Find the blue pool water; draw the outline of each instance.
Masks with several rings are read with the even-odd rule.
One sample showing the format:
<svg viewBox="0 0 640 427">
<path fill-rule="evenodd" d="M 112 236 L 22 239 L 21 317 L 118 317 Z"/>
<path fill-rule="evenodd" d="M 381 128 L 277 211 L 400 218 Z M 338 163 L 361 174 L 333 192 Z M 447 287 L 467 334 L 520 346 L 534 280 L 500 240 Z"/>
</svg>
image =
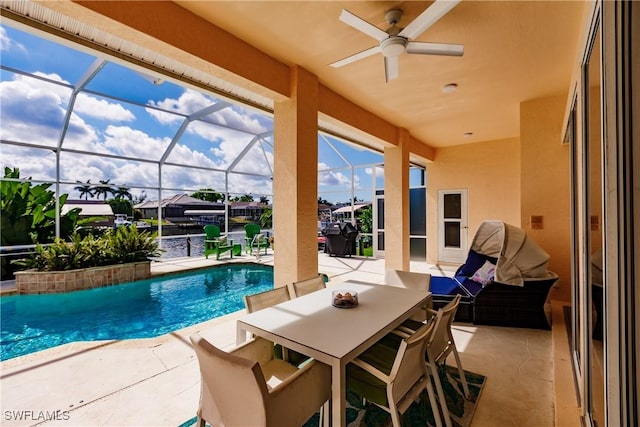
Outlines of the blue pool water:
<svg viewBox="0 0 640 427">
<path fill-rule="evenodd" d="M 243 296 L 270 289 L 273 285 L 273 270 L 271 266 L 247 264 L 234 264 L 101 288 L 60 294 L 38 295 L 14 295 L 0 298 L 1 332 L 0 342 L 1 346 L 0 361 L 71 342 L 154 337 L 243 309 Z"/>
</svg>

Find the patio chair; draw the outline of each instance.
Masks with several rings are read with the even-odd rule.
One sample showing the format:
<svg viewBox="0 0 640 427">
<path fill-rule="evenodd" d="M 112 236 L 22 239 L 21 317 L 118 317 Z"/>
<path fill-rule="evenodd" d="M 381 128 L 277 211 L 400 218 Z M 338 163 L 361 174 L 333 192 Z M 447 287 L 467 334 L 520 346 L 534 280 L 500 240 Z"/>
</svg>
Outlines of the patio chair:
<svg viewBox="0 0 640 427">
<path fill-rule="evenodd" d="M 322 407 L 328 408 L 327 403 L 331 396 L 331 370 L 329 366 L 313 360 L 299 368 L 273 357 L 273 343 L 262 338 L 254 339 L 229 352 L 222 351 L 196 333 L 190 337 L 198 359 L 201 376 L 201 388 L 200 401 L 197 413 L 197 425 L 203 427 L 207 424 L 229 426 L 300 427 Z"/>
<path fill-rule="evenodd" d="M 288 287 L 284 286 L 250 295 L 244 295 L 244 301 L 247 312 L 250 313 L 287 301 L 291 299 L 290 293 Z"/>
<path fill-rule="evenodd" d="M 451 328 L 452 323 L 461 298 L 458 294 L 451 302 L 437 311 L 431 310 L 429 311 L 436 316 L 429 324 L 433 324 L 434 331 L 427 342 L 426 349 L 426 361 L 433 375 L 443 414 L 447 427 L 451 427 L 451 418 L 447 407 L 446 400 L 438 372 L 439 367 L 446 365 L 446 359 L 449 354 L 453 353 L 463 388 L 465 398 L 470 398 L 470 394 L 469 389 L 456 347 Z"/>
<path fill-rule="evenodd" d="M 250 313 L 287 301 L 291 299 L 291 298 L 288 286 L 284 286 L 250 295 L 245 295 L 244 300 L 246 311 Z M 275 346 L 276 356 L 284 359 L 295 365 L 299 365 L 311 359 L 306 355 L 284 348 L 278 344 Z"/>
<path fill-rule="evenodd" d="M 216 260 L 219 260 L 221 254 L 228 251 L 232 259 L 233 257 L 233 240 L 227 238 L 227 236 L 221 236 L 220 229 L 217 225 L 206 225 L 204 228 L 205 235 L 204 246 L 204 252 L 206 260 L 210 254 L 216 254 Z"/>
<path fill-rule="evenodd" d="M 429 373 L 430 366 L 425 364 L 425 356 L 426 344 L 434 330 L 434 324 L 424 324 L 420 329 L 398 340 L 387 337 L 372 346 L 346 366 L 347 375 L 346 382 L 346 387 L 368 401 L 384 409 L 391 414 L 392 423 L 393 427 L 401 427 L 400 417 L 420 396 L 426 388 L 437 427 L 442 425 L 436 400 Z"/>
<path fill-rule="evenodd" d="M 425 273 L 413 272 L 401 270 L 387 269 L 385 272 L 385 284 L 392 286 L 410 289 L 425 290 L 430 291 L 431 274 Z M 427 309 L 433 309 L 431 300 L 422 308 L 425 311 L 415 314 L 403 324 L 413 330 L 419 329 L 421 323 L 425 323 L 428 319 Z"/>
<path fill-rule="evenodd" d="M 262 233 L 259 224 L 245 224 L 245 252 L 248 254 L 253 254 L 254 249 L 256 250 L 255 254 L 259 256 L 261 249 L 264 249 L 264 253 L 266 256 L 269 245 L 267 237 Z"/>
<path fill-rule="evenodd" d="M 319 274 L 312 278 L 292 283 L 292 288 L 294 297 L 298 297 L 314 292 L 314 291 L 326 288 L 327 276 L 323 274 Z"/>
</svg>

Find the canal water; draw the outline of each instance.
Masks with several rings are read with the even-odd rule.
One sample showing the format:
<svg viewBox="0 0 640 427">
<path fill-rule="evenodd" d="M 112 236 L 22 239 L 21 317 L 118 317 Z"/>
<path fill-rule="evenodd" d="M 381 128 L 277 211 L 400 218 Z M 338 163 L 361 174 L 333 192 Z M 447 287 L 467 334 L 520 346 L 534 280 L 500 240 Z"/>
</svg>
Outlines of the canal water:
<svg viewBox="0 0 640 427">
<path fill-rule="evenodd" d="M 162 238 L 161 247 L 164 251 L 160 258 L 164 260 L 174 258 L 191 256 L 192 257 L 202 257 L 204 254 L 204 235 L 182 235 L 180 236 L 165 236 Z M 231 232 L 228 234 L 229 238 L 233 240 L 234 244 L 241 244 L 244 251 L 244 240 L 245 232 L 236 232 L 238 233 Z"/>
</svg>

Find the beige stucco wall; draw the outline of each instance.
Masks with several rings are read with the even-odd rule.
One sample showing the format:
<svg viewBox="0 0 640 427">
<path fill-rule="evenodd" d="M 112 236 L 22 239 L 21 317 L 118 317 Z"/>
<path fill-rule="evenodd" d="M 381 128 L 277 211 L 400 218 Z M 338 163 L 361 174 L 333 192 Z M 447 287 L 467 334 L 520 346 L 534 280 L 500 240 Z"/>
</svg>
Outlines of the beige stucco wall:
<svg viewBox="0 0 640 427">
<path fill-rule="evenodd" d="M 438 263 L 438 250 L 437 245 L 438 191 L 448 189 L 468 189 L 468 205 L 469 245 L 480 223 L 485 220 L 496 219 L 521 227 L 551 256 L 549 268 L 560 276 L 557 287 L 551 291 L 551 299 L 570 301 L 570 176 L 569 147 L 561 144 L 561 138 L 567 95 L 527 101 L 521 104 L 521 137 L 517 138 L 470 144 L 435 150 L 435 162 L 427 164 L 428 188 L 428 231 L 427 262 Z M 544 229 L 534 230 L 529 226 L 531 215 L 543 215 Z"/>
<path fill-rule="evenodd" d="M 570 301 L 571 258 L 570 251 L 570 146 L 561 144 L 564 116 L 567 96 L 560 96 L 528 101 L 521 104 L 520 122 L 521 130 L 521 195 L 522 225 L 528 235 L 536 241 L 551 256 L 549 268 L 560 276 L 557 286 L 551 291 L 550 299 Z M 543 215 L 544 229 L 532 230 L 529 225 L 530 215 Z"/>
<path fill-rule="evenodd" d="M 514 138 L 437 149 L 435 155 L 435 162 L 427 164 L 427 260 L 430 264 L 438 262 L 437 233 L 438 207 L 438 191 L 450 189 L 468 189 L 468 241 L 469 245 L 480 223 L 485 220 L 500 220 L 520 227 L 520 139 Z"/>
</svg>

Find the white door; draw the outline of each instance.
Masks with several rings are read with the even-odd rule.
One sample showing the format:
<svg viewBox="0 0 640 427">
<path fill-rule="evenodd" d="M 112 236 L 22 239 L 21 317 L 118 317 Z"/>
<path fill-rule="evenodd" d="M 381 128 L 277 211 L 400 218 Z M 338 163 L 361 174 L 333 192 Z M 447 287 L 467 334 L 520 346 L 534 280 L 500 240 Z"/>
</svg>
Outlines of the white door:
<svg viewBox="0 0 640 427">
<path fill-rule="evenodd" d="M 438 258 L 439 262 L 462 263 L 465 261 L 467 253 L 468 228 L 467 215 L 467 189 L 457 189 L 455 190 L 440 190 L 438 197 Z"/>
</svg>

